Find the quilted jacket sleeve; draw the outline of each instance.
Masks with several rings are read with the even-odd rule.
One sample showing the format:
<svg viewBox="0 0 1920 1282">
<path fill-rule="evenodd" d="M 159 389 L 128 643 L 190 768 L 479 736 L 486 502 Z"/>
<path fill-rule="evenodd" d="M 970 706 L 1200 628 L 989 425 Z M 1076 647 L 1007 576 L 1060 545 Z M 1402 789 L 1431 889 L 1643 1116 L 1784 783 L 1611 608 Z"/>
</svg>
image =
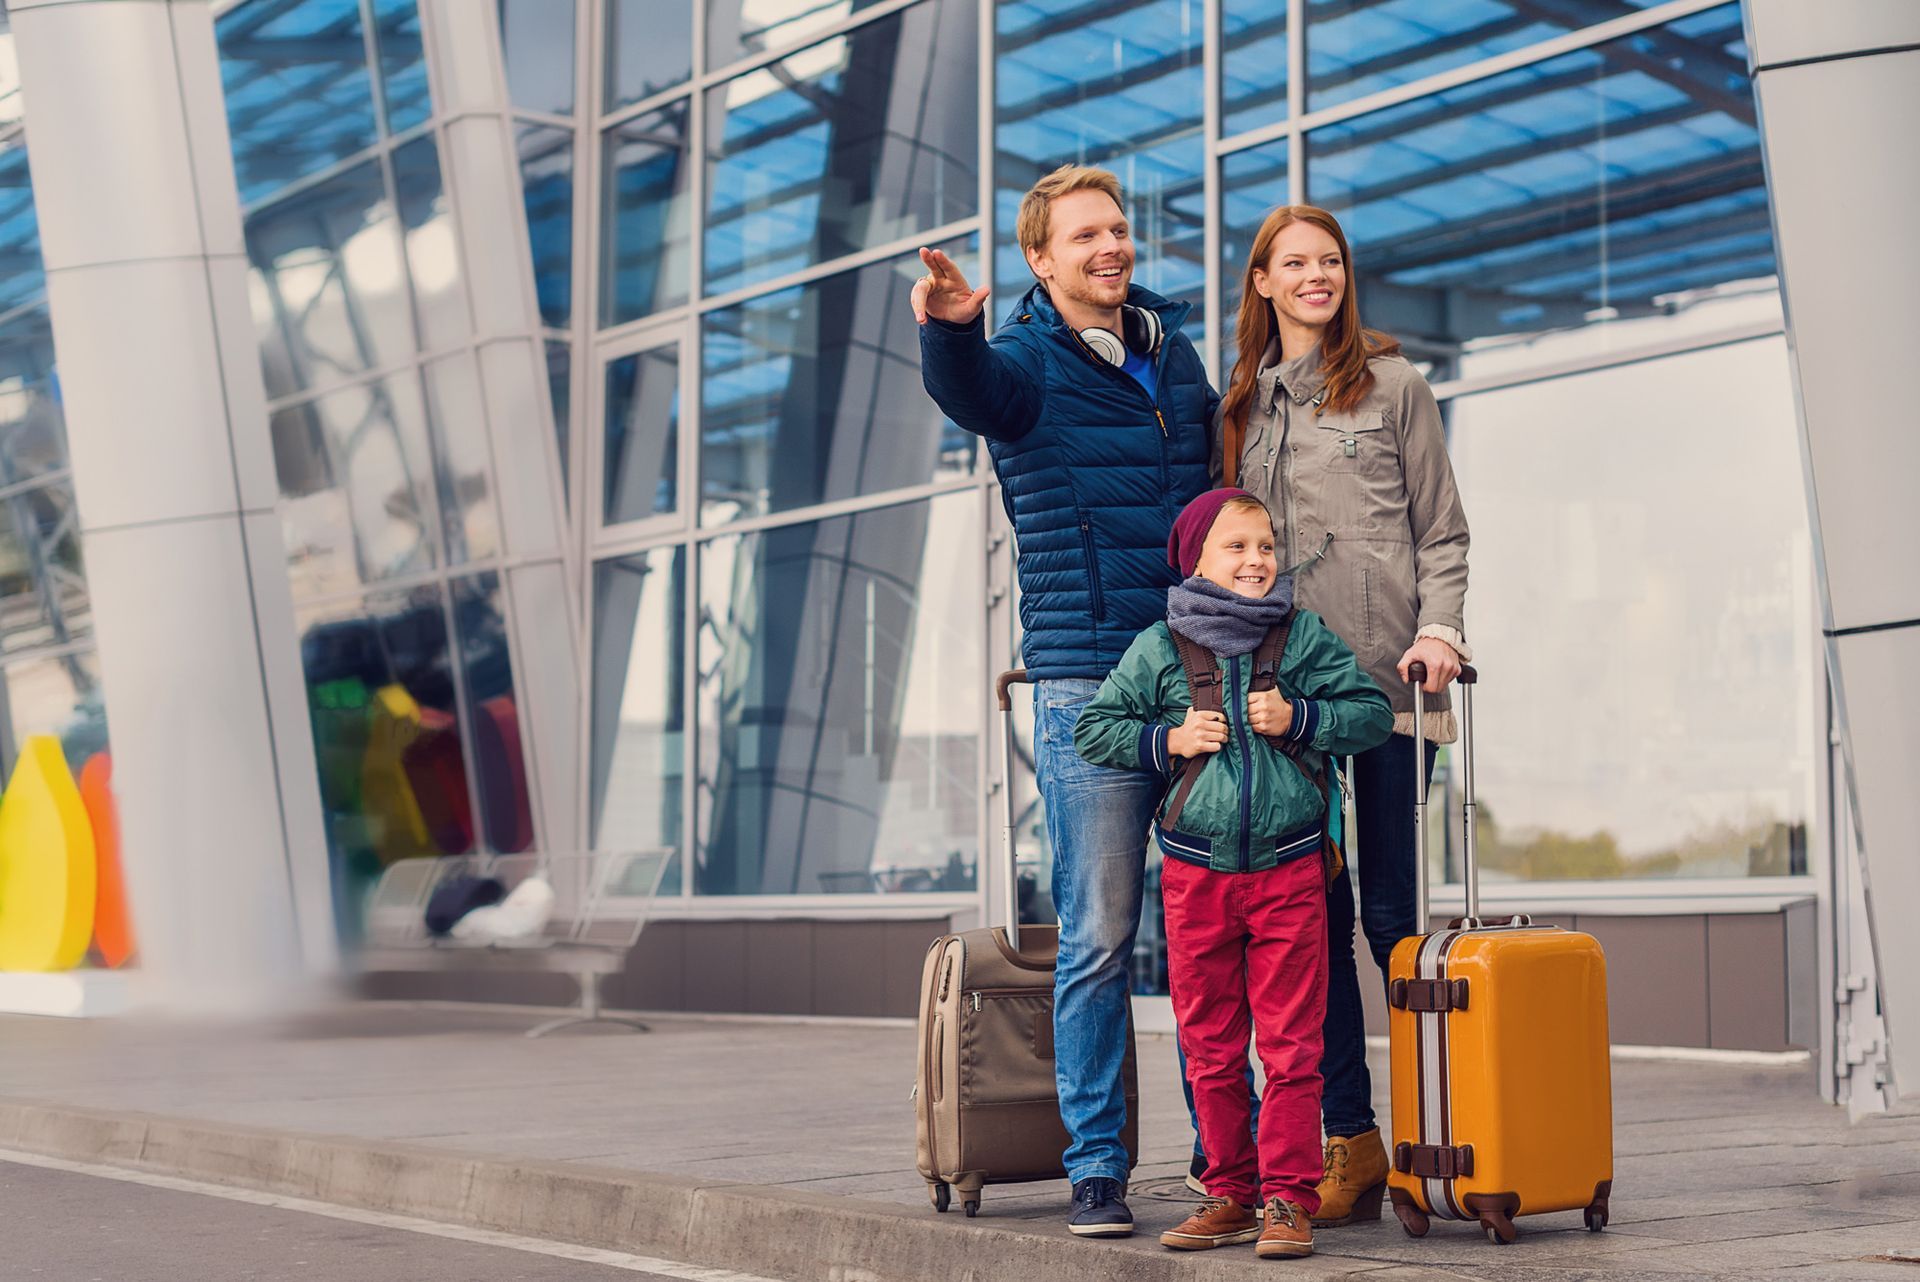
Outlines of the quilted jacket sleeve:
<svg viewBox="0 0 1920 1282">
<path fill-rule="evenodd" d="M 930 318 L 919 327 L 924 387 L 943 412 L 962 428 L 995 441 L 1012 442 L 1029 432 L 1039 419 L 1046 398 L 1042 358 L 1026 346 L 998 336 L 991 342 L 985 338 L 984 317 L 962 326 Z"/>
</svg>

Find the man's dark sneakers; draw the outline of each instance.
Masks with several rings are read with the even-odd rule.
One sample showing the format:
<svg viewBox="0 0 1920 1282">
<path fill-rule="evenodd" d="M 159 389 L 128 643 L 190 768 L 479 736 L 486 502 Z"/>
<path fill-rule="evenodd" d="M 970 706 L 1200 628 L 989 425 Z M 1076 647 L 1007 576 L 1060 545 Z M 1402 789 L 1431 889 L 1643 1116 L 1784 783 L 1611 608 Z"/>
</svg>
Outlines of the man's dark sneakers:
<svg viewBox="0 0 1920 1282">
<path fill-rule="evenodd" d="M 1069 1225 L 1072 1234 L 1083 1236 L 1128 1236 L 1133 1232 L 1134 1220 L 1124 1199 L 1124 1187 L 1120 1181 L 1112 1178 L 1094 1177 L 1074 1183 Z"/>
</svg>

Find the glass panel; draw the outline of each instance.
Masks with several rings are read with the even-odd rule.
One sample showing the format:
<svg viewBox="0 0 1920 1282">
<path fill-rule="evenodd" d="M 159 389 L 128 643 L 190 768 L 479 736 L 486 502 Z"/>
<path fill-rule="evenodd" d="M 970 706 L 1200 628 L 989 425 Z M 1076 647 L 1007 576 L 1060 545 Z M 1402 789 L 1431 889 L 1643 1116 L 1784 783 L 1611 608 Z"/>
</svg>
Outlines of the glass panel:
<svg viewBox="0 0 1920 1282">
<path fill-rule="evenodd" d="M 707 293 L 726 292 L 972 215 L 977 207 L 977 93 L 974 0 L 929 1 L 744 75 L 708 93 L 709 208 L 704 242 Z"/>
<path fill-rule="evenodd" d="M 473 356 L 465 353 L 428 364 L 425 371 L 439 501 L 448 565 L 495 556 L 502 551 L 485 407 Z"/>
<path fill-rule="evenodd" d="M 250 206 L 297 179 L 317 172 L 375 143 L 374 106 L 358 0 L 252 0 L 224 14 L 217 23 L 223 85 L 241 202 Z"/>
<path fill-rule="evenodd" d="M 0 8 L 0 123 L 9 123 L 19 120 L 24 113 L 16 53 L 8 15 Z"/>
<path fill-rule="evenodd" d="M 273 413 L 271 428 L 282 502 L 280 512 L 289 558 L 289 571 L 296 600 L 340 592 L 384 578 L 430 569 L 437 563 L 430 520 L 432 475 L 424 411 L 416 376 L 410 374 L 349 388 Z"/>
<path fill-rule="evenodd" d="M 708 524 L 757 516 L 971 473 L 978 441 L 945 420 L 920 385 L 917 330 L 908 299 L 921 266 L 915 257 L 861 268 L 709 313 L 703 319 L 700 443 L 702 520 Z M 964 272 L 978 273 L 976 242 L 971 238 L 945 246 Z"/>
<path fill-rule="evenodd" d="M 1234 153 L 1222 158 L 1221 303 L 1221 387 L 1225 387 L 1238 358 L 1237 339 L 1237 318 L 1242 296 L 1241 286 L 1254 240 L 1267 215 L 1277 206 L 1290 203 L 1289 174 L 1289 142 L 1284 138 L 1272 143 Z"/>
<path fill-rule="evenodd" d="M 881 0 L 837 0 L 828 4 L 817 0 L 704 0 L 707 22 L 707 69 L 716 69 L 754 54 L 785 47 L 874 5 Z"/>
<path fill-rule="evenodd" d="M 552 402 L 561 480 L 570 502 L 570 413 L 571 391 L 570 351 L 568 343 L 550 340 L 545 345 L 549 385 Z"/>
<path fill-rule="evenodd" d="M 1352 238 L 1368 323 L 1444 356 L 1545 330 L 1659 315 L 1732 294 L 1774 295 L 1774 257 L 1753 100 L 1746 75 L 1738 6 L 1728 5 L 1688 19 L 1315 131 L 1309 137 L 1308 199 L 1339 214 Z"/>
<path fill-rule="evenodd" d="M 1803 873 L 1825 720 L 1811 547 L 1787 350 L 1776 338 L 1459 398 L 1451 402 L 1451 439 L 1465 508 L 1474 524 L 1471 634 L 1477 657 L 1500 677 L 1481 686 L 1475 714 L 1497 733 L 1481 737 L 1475 764 L 1483 880 L 1736 876 Z M 1585 672 L 1578 725 L 1634 727 L 1629 734 L 1579 732 L 1573 719 L 1568 672 Z M 1570 442 L 1601 440 L 1606 449 L 1570 448 Z"/>
<path fill-rule="evenodd" d="M 1307 7 L 1307 109 L 1318 110 L 1518 49 L 1655 5 L 1659 0 L 1558 0 L 1546 5 L 1533 0 L 1311 0 Z"/>
<path fill-rule="evenodd" d="M 607 364 L 606 376 L 603 522 L 612 525 L 674 511 L 677 506 L 677 481 L 680 397 L 679 349 L 672 345 L 615 359 Z"/>
<path fill-rule="evenodd" d="M 574 104 L 574 35 L 575 17 L 573 0 L 499 0 L 499 19 L 509 95 L 515 107 L 556 115 L 571 115 Z"/>
<path fill-rule="evenodd" d="M 69 483 L 56 482 L 0 499 L 0 648 L 8 653 L 37 646 L 58 645 L 90 635 L 92 618 L 82 562 L 78 514 Z"/>
<path fill-rule="evenodd" d="M 535 831 L 525 747 L 522 740 L 503 596 L 498 574 L 490 573 L 454 581 L 451 595 L 464 689 L 474 726 L 470 742 L 479 794 L 478 809 L 487 848 L 503 853 L 517 853 L 535 846 Z"/>
<path fill-rule="evenodd" d="M 986 686 L 979 607 L 984 589 L 980 496 L 969 491 L 914 504 L 715 540 L 700 549 L 699 835 L 696 891 L 717 895 L 972 891 L 978 857 L 978 735 Z"/>
<path fill-rule="evenodd" d="M 247 222 L 247 243 L 252 264 L 251 295 L 269 396 L 274 398 L 324 386 L 372 369 L 400 363 L 414 354 L 402 245 L 378 165 L 369 163 L 254 214 Z"/>
<path fill-rule="evenodd" d="M 462 280 L 456 231 L 442 184 L 436 144 L 430 135 L 396 149 L 393 160 L 398 202 L 411 283 L 418 311 L 422 339 L 428 351 L 454 346 L 466 339 L 471 332 Z"/>
<path fill-rule="evenodd" d="M 1287 22 L 1287 0 L 1222 0 L 1222 137 L 1230 137 L 1288 117 L 1289 57 Z"/>
<path fill-rule="evenodd" d="M 68 765 L 76 777 L 90 757 L 108 748 L 107 728 L 96 654 L 92 652 L 11 664 L 0 672 L 0 778 L 10 778 L 24 741 L 33 734 L 50 734 L 59 739 Z"/>
<path fill-rule="evenodd" d="M 1202 0 L 1141 0 L 1127 5 L 1094 1 L 1043 5 L 1025 1 L 997 7 L 996 120 L 996 218 L 1005 230 L 994 271 L 1007 306 L 1032 283 L 1031 273 L 1012 234 L 1021 197 L 1036 180 L 1064 163 L 1096 165 L 1116 172 L 1126 190 L 1136 249 L 1135 284 L 1194 307 L 1184 330 L 1197 344 L 1205 341 L 1204 263 Z"/>
<path fill-rule="evenodd" d="M 426 586 L 403 593 L 373 595 L 363 606 L 306 611 L 298 619 L 337 916 L 344 939 L 358 938 L 364 898 L 386 865 L 399 859 L 471 852 L 475 842 L 443 600 L 443 587 Z"/>
<path fill-rule="evenodd" d="M 56 379 L 53 343 L 48 314 L 42 306 L 18 314 L 0 326 L 0 485 L 11 485 L 67 465 L 64 414 Z"/>
<path fill-rule="evenodd" d="M 689 296 L 690 258 L 689 160 L 687 133 L 688 103 L 682 101 L 632 120 L 605 135 L 603 172 L 607 177 L 607 202 L 600 268 L 604 280 L 602 324 L 616 324 L 684 303 Z"/>
<path fill-rule="evenodd" d="M 539 126 L 523 126 L 518 133 L 521 170 L 535 283 L 542 322 L 557 329 L 571 326 L 573 197 L 572 134 L 565 130 Z"/>
<path fill-rule="evenodd" d="M 684 838 L 682 787 L 686 757 L 683 623 L 687 607 L 686 550 L 677 546 L 599 563 L 594 571 L 591 757 L 590 843 L 595 850 L 638 849 L 661 846 L 681 848 Z M 661 893 L 680 893 L 682 873 L 678 860 L 668 869 Z"/>
<path fill-rule="evenodd" d="M 416 0 L 373 0 L 373 4 L 389 131 L 398 132 L 428 120 L 432 110 L 425 57 Z"/>
<path fill-rule="evenodd" d="M 605 13 L 606 107 L 608 111 L 649 97 L 687 80 L 692 72 L 692 29 L 694 0 L 607 0 Z"/>
<path fill-rule="evenodd" d="M 0 145 L 0 310 L 8 310 L 41 296 L 46 289 L 25 140 L 18 137 Z"/>
</svg>

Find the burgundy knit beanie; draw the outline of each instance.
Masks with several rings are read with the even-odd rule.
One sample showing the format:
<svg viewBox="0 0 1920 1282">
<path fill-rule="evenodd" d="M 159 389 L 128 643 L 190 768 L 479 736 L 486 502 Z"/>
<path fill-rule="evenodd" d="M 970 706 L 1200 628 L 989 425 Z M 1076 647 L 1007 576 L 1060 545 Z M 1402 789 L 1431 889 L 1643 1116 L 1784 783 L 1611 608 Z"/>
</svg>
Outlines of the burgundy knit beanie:
<svg viewBox="0 0 1920 1282">
<path fill-rule="evenodd" d="M 1168 563 L 1181 572 L 1182 578 L 1190 578 L 1196 571 L 1206 538 L 1222 508 L 1236 498 L 1258 499 L 1243 488 L 1224 487 L 1205 492 L 1190 502 L 1175 521 L 1168 545 Z"/>
</svg>

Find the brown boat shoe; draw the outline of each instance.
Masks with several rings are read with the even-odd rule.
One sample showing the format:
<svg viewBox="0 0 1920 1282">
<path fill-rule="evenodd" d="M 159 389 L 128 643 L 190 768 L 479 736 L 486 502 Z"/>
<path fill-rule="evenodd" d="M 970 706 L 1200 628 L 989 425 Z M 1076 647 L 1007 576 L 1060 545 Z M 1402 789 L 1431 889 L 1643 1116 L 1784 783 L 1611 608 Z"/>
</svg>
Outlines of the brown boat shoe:
<svg viewBox="0 0 1920 1282">
<path fill-rule="evenodd" d="M 1322 1205 L 1311 1221 L 1316 1227 L 1336 1227 L 1358 1222 L 1379 1220 L 1381 1214 L 1389 1165 L 1384 1144 L 1377 1127 L 1354 1137 L 1329 1136 L 1325 1143 L 1323 1177 L 1318 1186 Z"/>
<path fill-rule="evenodd" d="M 1303 1206 L 1275 1196 L 1267 1201 L 1264 1214 L 1265 1222 L 1256 1242 L 1256 1254 L 1262 1258 L 1306 1257 L 1314 1252 L 1312 1221 Z"/>
<path fill-rule="evenodd" d="M 1191 1216 L 1175 1227 L 1162 1233 L 1160 1241 L 1163 1246 L 1178 1250 L 1201 1250 L 1253 1241 L 1262 1235 L 1261 1223 L 1256 1209 L 1228 1199 L 1209 1196 L 1202 1201 Z"/>
</svg>

